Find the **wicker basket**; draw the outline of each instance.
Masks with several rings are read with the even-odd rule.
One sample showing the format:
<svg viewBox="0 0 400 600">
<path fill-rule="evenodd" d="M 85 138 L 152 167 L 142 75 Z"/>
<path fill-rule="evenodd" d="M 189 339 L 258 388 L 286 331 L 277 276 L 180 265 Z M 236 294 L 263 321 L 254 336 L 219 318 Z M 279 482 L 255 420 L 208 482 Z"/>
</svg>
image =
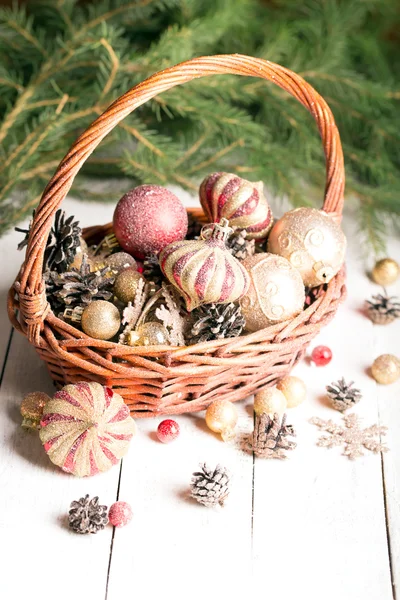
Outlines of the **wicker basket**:
<svg viewBox="0 0 400 600">
<path fill-rule="evenodd" d="M 223 55 L 193 59 L 155 74 L 120 97 L 79 137 L 59 166 L 44 192 L 34 217 L 24 262 L 8 297 L 9 316 L 14 326 L 27 337 L 47 364 L 51 375 L 57 385 L 84 380 L 93 380 L 112 387 L 122 395 L 136 417 L 199 411 L 216 398 L 225 398 L 231 401 L 242 399 L 265 386 L 272 385 L 291 370 L 292 366 L 302 357 L 308 344 L 325 324 L 331 320 L 345 294 L 344 269 L 324 288 L 314 293 L 309 306 L 296 318 L 238 338 L 212 341 L 187 347 L 173 348 L 169 346 L 145 347 L 130 347 L 91 338 L 55 316 L 47 302 L 42 274 L 44 250 L 55 213 L 68 192 L 79 169 L 105 136 L 124 118 L 136 108 L 162 92 L 190 80 L 208 75 L 233 74 L 263 78 L 271 81 L 291 94 L 308 109 L 315 120 L 321 136 L 326 159 L 326 186 L 323 209 L 340 221 L 343 203 L 344 175 L 343 155 L 338 131 L 331 112 L 323 98 L 299 76 L 283 67 L 265 60 L 239 55 Z M 86 238 L 95 239 L 110 231 L 111 225 L 84 230 Z"/>
</svg>

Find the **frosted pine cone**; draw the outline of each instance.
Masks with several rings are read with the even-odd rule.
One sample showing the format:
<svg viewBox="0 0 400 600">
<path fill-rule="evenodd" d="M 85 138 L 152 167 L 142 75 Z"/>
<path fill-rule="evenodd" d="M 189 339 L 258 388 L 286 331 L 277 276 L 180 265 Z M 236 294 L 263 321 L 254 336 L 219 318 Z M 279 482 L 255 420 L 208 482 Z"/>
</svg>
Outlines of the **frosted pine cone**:
<svg viewBox="0 0 400 600">
<path fill-rule="evenodd" d="M 90 500 L 88 493 L 86 496 L 81 498 L 77 501 L 73 501 L 70 506 L 69 515 L 69 525 L 75 532 L 83 534 L 92 533 L 97 533 L 100 529 L 104 529 L 108 522 L 107 512 L 108 512 L 107 506 L 103 505 L 99 505 L 99 498 L 96 496 Z"/>
<path fill-rule="evenodd" d="M 256 419 L 254 431 L 248 442 L 248 448 L 254 452 L 256 456 L 263 458 L 272 458 L 283 459 L 287 458 L 286 451 L 295 449 L 297 444 L 293 441 L 286 438 L 297 436 L 292 426 L 286 424 L 287 415 L 285 413 L 281 418 L 277 413 L 272 417 L 265 413 L 256 416 Z"/>
<path fill-rule="evenodd" d="M 230 490 L 230 473 L 226 468 L 218 464 L 214 469 L 210 469 L 206 464 L 202 464 L 200 472 L 193 473 L 191 484 L 191 496 L 206 507 L 214 507 L 218 505 L 223 506 L 225 501 L 229 494 Z"/>
<path fill-rule="evenodd" d="M 362 395 L 360 390 L 353 387 L 354 382 L 353 381 L 346 383 L 343 377 L 339 381 L 326 386 L 327 394 L 331 401 L 333 408 L 342 412 L 354 406 L 361 399 Z"/>
<path fill-rule="evenodd" d="M 247 240 L 247 231 L 244 229 L 235 229 L 229 236 L 227 240 L 226 244 L 232 254 L 239 260 L 243 260 L 248 257 L 254 255 L 255 251 L 255 240 Z"/>
<path fill-rule="evenodd" d="M 392 322 L 396 319 L 400 317 L 400 303 L 396 297 L 390 297 L 379 294 L 372 297 L 372 301 L 367 301 L 367 309 L 368 315 L 372 322 L 376 324 L 387 324 Z"/>
<path fill-rule="evenodd" d="M 240 306 L 235 305 L 234 303 L 224 304 L 214 304 L 203 305 L 197 308 L 192 312 L 192 317 L 194 322 L 188 335 L 188 344 L 194 344 L 212 340 L 236 337 L 240 335 L 245 325 L 245 320 L 241 312 Z"/>
</svg>

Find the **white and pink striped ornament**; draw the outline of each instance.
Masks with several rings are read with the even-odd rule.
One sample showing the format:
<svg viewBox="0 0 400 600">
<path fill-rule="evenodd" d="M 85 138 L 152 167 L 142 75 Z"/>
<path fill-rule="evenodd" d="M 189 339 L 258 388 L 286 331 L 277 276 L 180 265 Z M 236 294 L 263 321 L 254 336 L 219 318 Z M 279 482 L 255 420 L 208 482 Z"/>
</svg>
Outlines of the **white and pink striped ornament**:
<svg viewBox="0 0 400 600">
<path fill-rule="evenodd" d="M 263 192 L 263 182 L 250 182 L 231 173 L 218 172 L 210 175 L 204 179 L 200 187 L 200 201 L 204 211 L 211 222 L 219 222 L 223 218 L 227 219 L 231 227 L 246 229 L 248 239 L 265 239 L 273 223 L 272 213 L 267 200 Z"/>
<path fill-rule="evenodd" d="M 226 246 L 225 241 L 231 230 L 226 219 L 221 219 L 221 223 L 207 226 L 202 230 L 202 240 L 184 240 L 171 243 L 162 250 L 159 259 L 160 266 L 167 279 L 175 286 L 185 299 L 187 310 L 191 311 L 202 304 L 235 302 L 247 292 L 249 285 L 249 277 L 247 271 L 242 265 L 229 251 Z"/>
<path fill-rule="evenodd" d="M 128 408 L 120 395 L 97 383 L 80 382 L 75 384 L 69 384 L 55 394 L 53 398 L 46 405 L 41 422 L 40 439 L 51 461 L 65 471 L 81 477 L 93 475 L 108 470 L 126 454 L 131 440 L 136 431 L 136 426 Z"/>
</svg>

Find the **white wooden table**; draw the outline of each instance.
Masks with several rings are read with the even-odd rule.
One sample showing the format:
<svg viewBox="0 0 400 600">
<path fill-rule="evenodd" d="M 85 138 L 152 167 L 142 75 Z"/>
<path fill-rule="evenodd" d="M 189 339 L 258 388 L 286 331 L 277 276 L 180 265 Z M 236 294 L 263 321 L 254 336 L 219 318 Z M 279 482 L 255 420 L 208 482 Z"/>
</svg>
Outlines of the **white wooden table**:
<svg viewBox="0 0 400 600">
<path fill-rule="evenodd" d="M 331 346 L 335 359 L 325 368 L 316 368 L 303 361 L 294 371 L 308 384 L 308 402 L 289 412 L 289 421 L 296 427 L 298 446 L 287 461 L 254 459 L 240 451 L 234 443 L 225 444 L 205 428 L 203 414 L 180 416 L 181 436 L 171 445 L 163 445 L 154 440 L 154 432 L 160 419 L 138 420 L 139 433 L 122 464 L 105 474 L 82 480 L 64 474 L 49 463 L 37 436 L 20 428 L 19 404 L 25 394 L 33 390 L 54 391 L 45 366 L 22 336 L 12 331 L 5 310 L 6 293 L 23 259 L 15 248 L 21 235 L 11 231 L 0 240 L 0 363 L 1 379 L 0 402 L 0 597 L 5 600 L 55 598 L 59 600 L 118 600 L 159 597 L 176 598 L 235 598 L 255 586 L 260 598 L 323 600 L 387 600 L 395 598 L 400 579 L 400 381 L 388 387 L 377 386 L 367 373 L 374 358 L 384 352 L 400 354 L 400 321 L 385 327 L 374 326 L 362 313 L 364 300 L 381 289 L 367 279 L 353 219 L 347 216 L 344 225 L 350 240 L 347 265 L 349 296 L 333 323 L 321 332 L 316 342 Z M 354 410 L 365 419 L 366 426 L 377 422 L 388 426 L 387 442 L 391 451 L 381 456 L 369 453 L 354 462 L 341 455 L 341 448 L 329 450 L 315 446 L 320 432 L 308 420 L 313 416 L 341 420 L 340 414 L 324 404 L 324 386 L 341 377 L 355 380 L 364 397 Z M 118 498 L 132 503 L 134 518 L 128 527 L 115 531 L 110 527 L 94 536 L 80 536 L 69 531 L 65 519 L 71 501 L 86 494 L 99 495 L 101 502 L 109 505 Z M 223 510 L 208 510 L 186 498 L 192 472 L 204 461 L 229 466 L 234 476 L 230 500 Z M 79 216 L 84 225 L 111 221 L 113 205 L 83 204 L 69 199 L 64 209 Z M 252 429 L 252 398 L 240 404 L 240 429 Z M 400 242 L 391 240 L 388 254 L 400 259 Z M 389 288 L 389 293 L 400 295 L 400 282 Z"/>
</svg>

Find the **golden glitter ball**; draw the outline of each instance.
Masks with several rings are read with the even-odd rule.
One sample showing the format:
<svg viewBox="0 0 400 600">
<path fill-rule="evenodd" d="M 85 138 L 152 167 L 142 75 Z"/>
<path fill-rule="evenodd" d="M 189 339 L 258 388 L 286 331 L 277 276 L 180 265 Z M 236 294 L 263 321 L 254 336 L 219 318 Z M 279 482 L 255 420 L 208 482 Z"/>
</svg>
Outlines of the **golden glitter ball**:
<svg viewBox="0 0 400 600">
<path fill-rule="evenodd" d="M 226 441 L 234 437 L 234 429 L 237 423 L 238 417 L 237 410 L 233 403 L 224 399 L 217 400 L 210 404 L 206 411 L 205 418 L 208 428 L 214 432 L 220 433 L 223 440 Z"/>
<path fill-rule="evenodd" d="M 136 261 L 132 256 L 125 252 L 117 252 L 105 258 L 104 262 L 105 266 L 110 267 L 113 272 L 117 274 L 129 268 L 131 268 L 137 271 L 137 265 Z"/>
<path fill-rule="evenodd" d="M 393 383 L 400 378 L 400 360 L 396 356 L 389 354 L 383 354 L 376 358 L 373 363 L 371 367 L 371 372 L 374 379 L 379 383 L 385 385 Z"/>
<path fill-rule="evenodd" d="M 389 285 L 393 283 L 398 279 L 400 272 L 400 267 L 398 263 L 394 260 L 390 258 L 385 258 L 378 261 L 375 265 L 372 271 L 371 275 L 374 282 L 380 285 L 385 286 Z"/>
<path fill-rule="evenodd" d="M 167 330 L 161 323 L 155 322 L 148 322 L 139 326 L 136 330 L 129 333 L 127 339 L 129 346 L 144 346 L 165 345 L 169 344 L 169 335 Z"/>
<path fill-rule="evenodd" d="M 273 254 L 259 253 L 244 259 L 242 264 L 250 275 L 250 283 L 248 291 L 240 300 L 241 311 L 246 321 L 246 331 L 253 332 L 278 322 L 293 318 L 303 310 L 305 301 L 305 289 L 299 272 L 284 258 Z"/>
<path fill-rule="evenodd" d="M 88 335 L 96 339 L 107 340 L 111 339 L 119 330 L 121 322 L 120 314 L 116 306 L 110 302 L 102 300 L 97 300 L 90 303 L 83 312 L 81 322 L 82 330 Z"/>
<path fill-rule="evenodd" d="M 36 391 L 38 392 L 33 392 L 26 395 L 23 400 L 20 407 L 21 416 L 23 417 L 22 423 L 22 427 L 29 429 L 38 429 L 46 403 L 51 399 L 45 392 Z"/>
<path fill-rule="evenodd" d="M 257 415 L 260 415 L 266 413 L 271 416 L 277 414 L 281 416 L 285 413 L 287 406 L 287 401 L 285 395 L 275 387 L 271 387 L 260 391 L 254 396 L 254 410 Z"/>
<path fill-rule="evenodd" d="M 298 406 L 305 400 L 307 391 L 306 387 L 302 379 L 294 376 L 287 376 L 280 380 L 276 387 L 283 393 L 286 399 L 287 403 L 287 408 L 293 408 Z"/>
<path fill-rule="evenodd" d="M 344 261 L 346 246 L 346 238 L 341 228 L 329 214 L 317 209 L 304 207 L 295 209 L 288 212 L 273 226 L 268 239 L 268 252 L 285 257 L 300 273 L 306 286 L 314 287 L 329 282 L 339 271 Z"/>
<path fill-rule="evenodd" d="M 137 291 L 140 280 L 144 280 L 144 277 L 136 269 L 136 267 L 130 267 L 120 272 L 115 281 L 114 286 L 114 293 L 117 298 L 122 302 L 127 304 L 134 301 Z"/>
</svg>

